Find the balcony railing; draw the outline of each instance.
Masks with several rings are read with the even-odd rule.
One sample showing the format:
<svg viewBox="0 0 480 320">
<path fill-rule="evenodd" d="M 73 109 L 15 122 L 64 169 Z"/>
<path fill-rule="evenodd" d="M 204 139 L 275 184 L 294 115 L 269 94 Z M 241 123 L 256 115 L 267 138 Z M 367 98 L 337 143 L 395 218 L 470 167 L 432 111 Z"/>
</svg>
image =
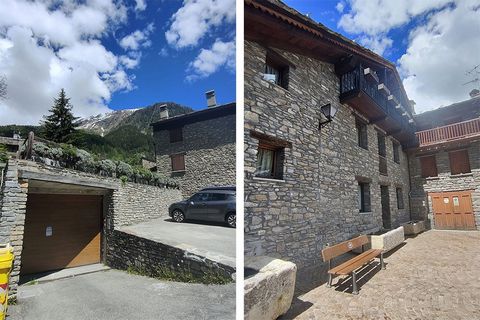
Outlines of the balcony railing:
<svg viewBox="0 0 480 320">
<path fill-rule="evenodd" d="M 452 141 L 478 136 L 480 136 L 480 117 L 475 119 L 466 121 L 422 131 L 416 133 L 419 143 L 420 147 Z"/>
<path fill-rule="evenodd" d="M 402 115 L 405 109 L 401 106 L 397 96 L 398 92 L 390 93 L 388 89 L 384 84 L 380 83 L 378 78 L 369 68 L 365 69 L 360 65 L 352 70 L 341 75 L 340 80 L 340 99 L 347 100 L 354 96 L 359 92 L 363 92 L 374 102 L 378 109 L 382 110 L 387 116 L 402 127 L 407 129 L 413 133 L 413 129 L 407 118 Z"/>
</svg>

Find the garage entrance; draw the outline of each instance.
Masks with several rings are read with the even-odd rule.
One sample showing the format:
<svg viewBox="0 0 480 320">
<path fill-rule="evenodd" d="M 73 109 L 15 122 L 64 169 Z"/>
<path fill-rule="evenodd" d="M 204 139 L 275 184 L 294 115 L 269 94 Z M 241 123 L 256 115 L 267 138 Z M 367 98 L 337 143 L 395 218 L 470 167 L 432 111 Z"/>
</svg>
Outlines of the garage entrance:
<svg viewBox="0 0 480 320">
<path fill-rule="evenodd" d="M 50 194 L 33 193 L 28 195 L 22 255 L 21 260 L 21 275 L 91 264 L 100 262 L 102 218 L 102 196 L 96 195 Z"/>
<path fill-rule="evenodd" d="M 434 216 L 435 229 L 476 230 L 471 197 L 471 191 L 459 191 L 457 192 L 429 193 L 431 197 Z"/>
</svg>

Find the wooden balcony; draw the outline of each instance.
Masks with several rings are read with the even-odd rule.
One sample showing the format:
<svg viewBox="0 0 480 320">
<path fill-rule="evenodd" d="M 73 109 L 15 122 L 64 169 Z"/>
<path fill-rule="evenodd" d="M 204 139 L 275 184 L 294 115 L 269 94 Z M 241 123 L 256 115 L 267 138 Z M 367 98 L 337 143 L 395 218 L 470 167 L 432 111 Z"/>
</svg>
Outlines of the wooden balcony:
<svg viewBox="0 0 480 320">
<path fill-rule="evenodd" d="M 419 144 L 419 147 L 422 147 L 454 141 L 476 137 L 480 137 L 480 117 L 475 119 L 466 121 L 422 131 L 416 132 Z"/>
<path fill-rule="evenodd" d="M 379 77 L 369 68 L 363 68 L 360 64 L 353 69 L 340 75 L 340 101 L 349 105 L 368 118 L 372 124 L 374 124 L 381 128 L 386 132 L 399 140 L 402 144 L 414 139 L 414 127 L 409 120 L 409 116 L 399 101 L 401 101 L 387 87 L 384 83 L 379 83 Z"/>
</svg>

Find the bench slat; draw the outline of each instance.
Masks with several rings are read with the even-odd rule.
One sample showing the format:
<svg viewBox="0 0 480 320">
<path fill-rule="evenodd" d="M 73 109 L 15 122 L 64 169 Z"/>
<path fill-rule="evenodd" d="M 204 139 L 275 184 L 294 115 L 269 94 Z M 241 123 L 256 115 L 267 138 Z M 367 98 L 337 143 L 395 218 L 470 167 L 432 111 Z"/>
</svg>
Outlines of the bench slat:
<svg viewBox="0 0 480 320">
<path fill-rule="evenodd" d="M 356 269 L 364 265 L 372 260 L 376 257 L 380 255 L 382 251 L 381 249 L 371 249 L 335 267 L 328 271 L 328 273 L 339 275 L 345 275 L 349 274 Z"/>
<path fill-rule="evenodd" d="M 366 244 L 369 242 L 368 238 L 365 234 L 356 238 L 346 241 L 340 243 L 329 247 L 324 248 L 322 251 L 322 257 L 325 262 L 331 259 L 348 252 L 356 248 Z"/>
</svg>

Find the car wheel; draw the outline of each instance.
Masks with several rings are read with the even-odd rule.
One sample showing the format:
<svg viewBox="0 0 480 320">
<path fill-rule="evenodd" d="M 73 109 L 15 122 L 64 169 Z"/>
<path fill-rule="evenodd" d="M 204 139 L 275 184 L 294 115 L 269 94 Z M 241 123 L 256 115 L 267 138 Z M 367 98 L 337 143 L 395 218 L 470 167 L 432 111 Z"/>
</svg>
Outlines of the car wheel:
<svg viewBox="0 0 480 320">
<path fill-rule="evenodd" d="M 183 212 L 181 210 L 177 209 L 175 209 L 172 213 L 172 218 L 175 222 L 179 222 L 179 223 L 184 221 L 185 220 L 185 216 Z"/>
<path fill-rule="evenodd" d="M 226 218 L 226 221 L 229 226 L 235 228 L 236 226 L 236 213 L 229 213 Z"/>
</svg>

